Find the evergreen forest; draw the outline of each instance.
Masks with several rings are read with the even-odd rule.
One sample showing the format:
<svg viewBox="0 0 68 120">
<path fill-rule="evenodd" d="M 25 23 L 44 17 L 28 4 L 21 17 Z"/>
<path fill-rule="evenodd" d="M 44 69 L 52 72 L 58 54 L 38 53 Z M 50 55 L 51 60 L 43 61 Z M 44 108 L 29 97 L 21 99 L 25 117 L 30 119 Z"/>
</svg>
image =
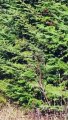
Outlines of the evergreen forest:
<svg viewBox="0 0 68 120">
<path fill-rule="evenodd" d="M 9 99 L 11 103 L 13 103 L 17 104 L 27 109 L 39 108 L 41 111 L 45 111 L 48 109 L 54 110 L 54 109 L 59 111 L 62 110 L 64 105 L 68 103 L 68 0 L 0 0 L 0 103 L 5 104 Z"/>
</svg>

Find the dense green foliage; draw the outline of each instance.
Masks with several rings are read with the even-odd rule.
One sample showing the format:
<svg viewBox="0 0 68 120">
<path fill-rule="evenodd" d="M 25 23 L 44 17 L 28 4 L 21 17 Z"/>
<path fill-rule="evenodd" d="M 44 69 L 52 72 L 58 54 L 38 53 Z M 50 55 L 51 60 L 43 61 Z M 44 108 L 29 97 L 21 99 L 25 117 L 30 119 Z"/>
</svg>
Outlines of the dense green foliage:
<svg viewBox="0 0 68 120">
<path fill-rule="evenodd" d="M 67 6 L 68 2 L 65 0 L 52 0 L 34 1 L 25 0 L 25 3 L 20 0 L 10 0 L 12 1 L 5 0 L 5 2 L 1 2 L 0 7 L 0 91 L 8 97 L 14 101 L 17 101 L 20 105 L 32 107 L 36 106 L 42 108 L 48 104 L 47 101 L 48 100 L 51 106 L 55 105 L 54 104 L 54 99 L 56 102 L 56 106 L 60 105 L 60 99 L 62 98 L 63 105 L 65 100 L 67 100 L 68 96 L 68 8 Z M 42 87 L 44 89 L 43 91 L 45 91 L 46 95 L 43 94 L 42 89 L 41 91 Z M 47 100 L 46 99 L 47 96 Z"/>
</svg>

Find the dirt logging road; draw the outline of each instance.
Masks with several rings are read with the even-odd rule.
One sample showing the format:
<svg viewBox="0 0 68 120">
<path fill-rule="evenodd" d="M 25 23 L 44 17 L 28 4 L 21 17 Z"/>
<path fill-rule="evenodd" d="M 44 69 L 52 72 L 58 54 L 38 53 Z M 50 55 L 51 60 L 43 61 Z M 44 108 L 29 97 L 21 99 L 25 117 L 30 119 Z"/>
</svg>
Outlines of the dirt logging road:
<svg viewBox="0 0 68 120">
<path fill-rule="evenodd" d="M 23 111 L 22 111 L 16 107 L 9 104 L 5 104 L 7 105 L 5 106 L 1 109 L 0 110 L 0 120 L 27 120 L 24 115 Z"/>
<path fill-rule="evenodd" d="M 0 107 L 0 120 L 68 120 L 68 117 L 64 114 L 66 113 L 57 113 L 55 114 L 47 113 L 44 115 L 41 114 L 39 110 L 39 109 L 34 110 L 34 111 L 27 113 L 26 111 L 24 115 L 24 113 L 23 110 L 16 106 L 10 105 L 12 104 L 7 103 L 4 107 Z"/>
</svg>

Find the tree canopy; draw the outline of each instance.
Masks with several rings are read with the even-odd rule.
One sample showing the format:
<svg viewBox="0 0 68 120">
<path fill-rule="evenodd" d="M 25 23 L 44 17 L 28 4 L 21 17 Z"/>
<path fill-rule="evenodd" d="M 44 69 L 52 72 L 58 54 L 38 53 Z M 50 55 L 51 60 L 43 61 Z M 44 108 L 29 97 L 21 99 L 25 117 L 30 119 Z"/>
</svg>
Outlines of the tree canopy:
<svg viewBox="0 0 68 120">
<path fill-rule="evenodd" d="M 56 106 L 59 105 L 60 107 L 60 99 L 62 96 L 63 105 L 65 100 L 66 102 L 68 98 L 68 1 L 66 0 L 47 0 L 49 1 L 43 0 L 23 0 L 25 1 L 19 0 L 12 1 L 4 0 L 6 1 L 1 1 L 0 8 L 0 85 L 1 97 L 4 93 L 5 96 L 9 98 L 13 101 L 16 102 L 21 105 L 31 107 L 31 108 L 36 106 L 39 107 L 48 105 L 48 101 L 50 103 L 50 107 L 54 105 L 54 98 L 56 101 Z"/>
</svg>

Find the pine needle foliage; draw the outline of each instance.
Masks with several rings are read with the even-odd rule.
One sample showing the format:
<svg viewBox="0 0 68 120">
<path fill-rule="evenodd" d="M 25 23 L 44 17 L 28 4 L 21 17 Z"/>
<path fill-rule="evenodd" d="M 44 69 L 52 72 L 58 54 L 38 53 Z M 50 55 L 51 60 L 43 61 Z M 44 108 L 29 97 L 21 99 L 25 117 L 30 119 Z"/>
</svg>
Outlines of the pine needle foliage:
<svg viewBox="0 0 68 120">
<path fill-rule="evenodd" d="M 60 105 L 60 100 L 61 96 L 63 99 L 63 103 L 64 105 L 64 100 L 67 100 L 68 96 L 68 6 L 68 0 L 47 0 L 49 1 L 43 0 L 45 1 L 37 0 L 27 0 L 23 1 L 21 0 L 17 0 L 13 1 L 5 0 L 6 1 L 1 1 L 0 6 L 0 87 L 0 91 L 5 94 L 8 98 L 12 99 L 12 101 L 16 102 L 21 105 L 26 106 L 31 108 L 37 106 L 35 107 L 40 107 L 44 105 L 46 106 L 47 105 L 47 101 L 45 100 L 44 102 L 44 99 L 45 95 L 41 92 L 39 81 L 43 81 L 40 84 L 44 86 L 44 90 L 46 94 L 48 100 L 51 106 L 55 105 L 54 104 L 54 98 L 56 101 L 56 105 Z"/>
</svg>

